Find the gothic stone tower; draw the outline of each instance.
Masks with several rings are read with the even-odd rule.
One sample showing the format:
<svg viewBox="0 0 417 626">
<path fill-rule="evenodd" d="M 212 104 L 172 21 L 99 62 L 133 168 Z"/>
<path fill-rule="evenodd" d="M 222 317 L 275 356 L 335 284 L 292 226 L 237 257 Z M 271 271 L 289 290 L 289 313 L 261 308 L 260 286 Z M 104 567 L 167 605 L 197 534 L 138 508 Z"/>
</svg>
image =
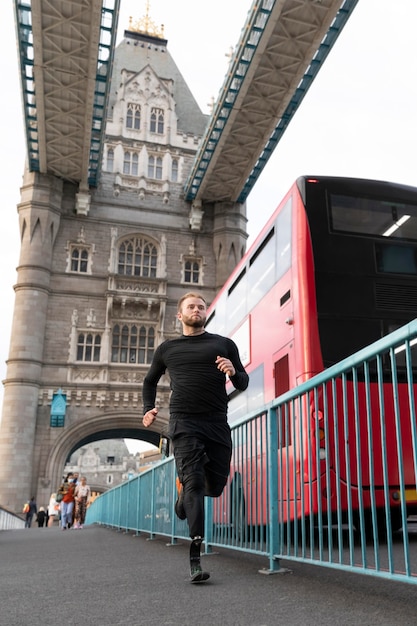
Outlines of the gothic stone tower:
<svg viewBox="0 0 417 626">
<path fill-rule="evenodd" d="M 54 177 L 26 171 L 18 207 L 21 243 L 14 313 L 0 433 L 0 503 L 18 512 L 26 499 L 34 494 L 40 502 L 47 502 L 60 480 L 66 460 L 77 447 L 104 438 L 132 437 L 157 442 L 160 434 L 141 429 L 142 406 L 141 385 L 156 346 L 179 331 L 176 322 L 176 302 L 185 291 L 199 289 L 209 302 L 243 254 L 246 237 L 245 206 L 215 205 L 192 206 L 184 200 L 183 188 L 208 120 L 203 115 L 167 49 L 167 41 L 160 35 L 129 27 L 115 54 L 101 175 L 98 187 L 91 190 L 88 204 L 77 201 L 77 186 Z M 160 429 L 167 417 L 169 386 L 165 379 L 158 399 L 162 419 L 157 422 Z"/>
</svg>

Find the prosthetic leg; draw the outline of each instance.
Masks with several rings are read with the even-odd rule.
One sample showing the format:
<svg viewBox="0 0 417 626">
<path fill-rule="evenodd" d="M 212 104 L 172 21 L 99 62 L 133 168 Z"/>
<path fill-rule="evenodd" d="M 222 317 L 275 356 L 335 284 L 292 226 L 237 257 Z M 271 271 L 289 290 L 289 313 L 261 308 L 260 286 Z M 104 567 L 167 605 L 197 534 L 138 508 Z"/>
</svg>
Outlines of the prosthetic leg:
<svg viewBox="0 0 417 626">
<path fill-rule="evenodd" d="M 200 558 L 202 538 L 198 536 L 192 539 L 190 546 L 190 575 L 192 583 L 198 583 L 203 582 L 209 579 L 210 575 L 209 573 L 202 570 L 201 563 L 201 556 Z"/>
</svg>

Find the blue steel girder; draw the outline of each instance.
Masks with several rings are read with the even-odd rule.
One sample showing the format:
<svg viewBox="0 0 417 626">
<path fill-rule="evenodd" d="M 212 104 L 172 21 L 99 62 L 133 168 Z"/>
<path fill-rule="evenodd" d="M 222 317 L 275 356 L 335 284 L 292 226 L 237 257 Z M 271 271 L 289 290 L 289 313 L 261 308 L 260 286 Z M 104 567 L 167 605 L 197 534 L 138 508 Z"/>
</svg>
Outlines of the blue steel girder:
<svg viewBox="0 0 417 626">
<path fill-rule="evenodd" d="M 259 176 L 359 0 L 261 0 L 255 0 L 250 10 L 227 74 L 185 187 L 186 200 L 244 202 Z"/>
<path fill-rule="evenodd" d="M 63 179 L 77 183 L 84 189 L 96 184 L 100 166 L 105 124 L 105 114 L 110 83 L 118 20 L 120 0 L 15 0 L 15 14 L 19 52 L 22 94 L 29 170 L 55 175 Z"/>
</svg>

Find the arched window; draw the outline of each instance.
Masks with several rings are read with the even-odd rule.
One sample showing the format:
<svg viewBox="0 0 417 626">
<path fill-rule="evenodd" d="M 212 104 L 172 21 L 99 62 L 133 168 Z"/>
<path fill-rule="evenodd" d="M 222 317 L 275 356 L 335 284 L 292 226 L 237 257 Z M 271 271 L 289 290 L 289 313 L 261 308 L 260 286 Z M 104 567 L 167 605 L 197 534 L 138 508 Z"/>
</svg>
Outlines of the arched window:
<svg viewBox="0 0 417 626">
<path fill-rule="evenodd" d="M 132 169 L 131 173 L 133 176 L 137 176 L 138 174 L 138 155 L 137 153 L 133 153 L 132 158 Z"/>
<path fill-rule="evenodd" d="M 106 170 L 110 172 L 114 171 L 113 170 L 114 164 L 114 152 L 112 148 L 109 148 L 107 152 L 107 157 Z"/>
<path fill-rule="evenodd" d="M 152 243 L 140 237 L 134 237 L 122 242 L 119 247 L 118 260 L 118 274 L 130 276 L 137 276 L 155 278 L 157 273 L 157 267 L 158 255 L 156 246 Z"/>
<path fill-rule="evenodd" d="M 123 171 L 124 174 L 129 175 L 138 176 L 138 168 L 139 158 L 137 153 L 131 153 L 126 151 L 124 154 Z"/>
<path fill-rule="evenodd" d="M 89 254 L 88 249 L 77 247 L 72 247 L 71 252 L 71 271 L 75 272 L 86 273 L 88 270 L 88 262 Z"/>
<path fill-rule="evenodd" d="M 154 107 L 151 109 L 150 126 L 150 131 L 154 133 L 160 134 L 164 134 L 164 110 Z"/>
<path fill-rule="evenodd" d="M 78 335 L 77 346 L 77 361 L 97 362 L 101 360 L 100 359 L 101 338 L 100 334 L 92 333 L 81 333 Z"/>
<path fill-rule="evenodd" d="M 155 348 L 155 329 L 151 327 L 127 324 L 121 325 L 117 324 L 113 327 L 112 340 L 112 349 L 111 358 L 112 362 L 135 364 L 149 364 L 152 360 Z"/>
<path fill-rule="evenodd" d="M 171 178 L 172 182 L 177 182 L 178 180 L 178 161 L 177 159 L 173 159 L 172 161 L 171 170 Z"/>
<path fill-rule="evenodd" d="M 158 157 L 150 156 L 148 160 L 148 177 L 160 180 L 162 179 L 162 158 Z"/>
<path fill-rule="evenodd" d="M 124 154 L 123 173 L 126 174 L 130 175 L 131 160 L 131 156 L 129 152 L 125 152 Z"/>
<path fill-rule="evenodd" d="M 184 264 L 184 282 L 189 283 L 198 284 L 200 281 L 200 262 L 195 260 L 194 261 L 186 260 Z"/>
<path fill-rule="evenodd" d="M 126 128 L 131 129 L 138 130 L 140 129 L 141 111 L 140 105 L 131 103 L 127 104 L 126 123 Z"/>
</svg>

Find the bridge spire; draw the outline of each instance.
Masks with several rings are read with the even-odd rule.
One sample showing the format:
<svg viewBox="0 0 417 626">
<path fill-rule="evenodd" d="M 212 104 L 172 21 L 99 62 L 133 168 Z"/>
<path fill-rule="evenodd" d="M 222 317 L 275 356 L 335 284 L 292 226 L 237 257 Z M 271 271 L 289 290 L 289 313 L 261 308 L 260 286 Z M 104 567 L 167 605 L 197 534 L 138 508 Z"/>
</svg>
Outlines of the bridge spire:
<svg viewBox="0 0 417 626">
<path fill-rule="evenodd" d="M 134 23 L 132 17 L 129 18 L 129 31 L 149 35 L 153 37 L 164 39 L 164 27 L 163 23 L 159 28 L 156 24 L 150 17 L 150 4 L 149 0 L 146 0 L 146 12 L 144 16 L 135 22 Z"/>
</svg>

